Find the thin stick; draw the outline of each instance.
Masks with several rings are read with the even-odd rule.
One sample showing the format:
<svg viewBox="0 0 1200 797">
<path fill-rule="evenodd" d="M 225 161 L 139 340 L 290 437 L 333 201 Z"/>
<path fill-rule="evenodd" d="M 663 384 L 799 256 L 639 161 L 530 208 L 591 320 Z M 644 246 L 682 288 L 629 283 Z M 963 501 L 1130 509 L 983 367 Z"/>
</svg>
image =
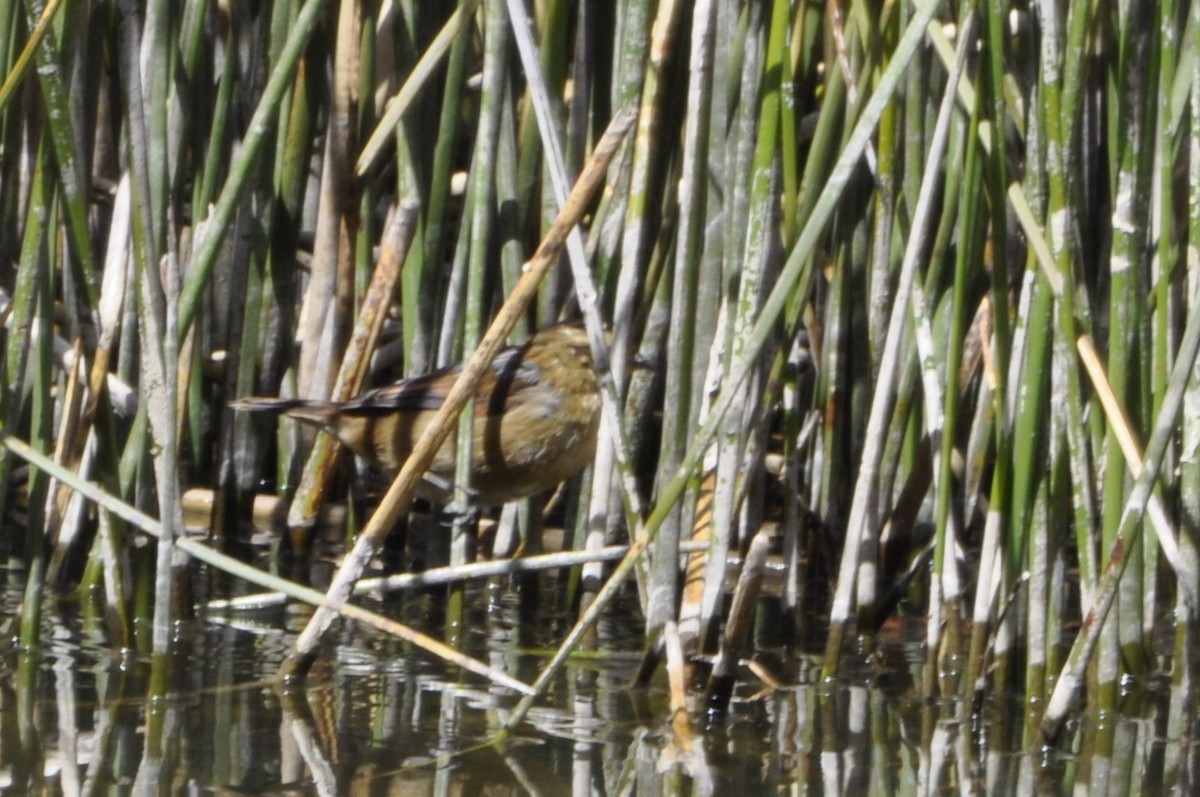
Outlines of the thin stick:
<svg viewBox="0 0 1200 797">
<path fill-rule="evenodd" d="M 433 568 L 419 572 L 403 573 L 361 580 L 355 585 L 354 594 L 359 595 L 377 591 L 385 592 L 420 588 L 482 578 L 486 578 L 577 566 L 582 564 L 620 559 L 629 551 L 627 545 L 610 545 L 594 551 L 565 551 L 524 557 Z M 247 611 L 261 609 L 284 603 L 289 596 L 282 592 L 268 592 L 239 596 L 234 598 L 210 600 L 207 604 L 208 611 Z M 689 543 L 680 547 L 684 553 L 707 548 L 707 543 Z"/>
<path fill-rule="evenodd" d="M 1200 305 L 1190 309 L 1188 320 L 1151 436 L 1145 450 L 1143 467 L 1126 501 L 1118 533 L 1110 550 L 1106 567 L 1097 584 L 1095 604 L 1084 619 L 1068 658 L 1059 675 L 1041 723 L 1042 737 L 1049 742 L 1056 739 L 1069 712 L 1075 704 L 1086 671 L 1099 639 L 1099 634 L 1115 599 L 1120 579 L 1139 536 L 1131 534 L 1142 518 L 1146 503 L 1159 476 L 1163 458 L 1169 441 L 1174 434 L 1190 371 L 1200 350 Z"/>
<path fill-rule="evenodd" d="M 544 240 L 526 267 L 523 275 L 451 389 L 443 405 L 434 416 L 354 546 L 335 575 L 325 597 L 331 605 L 342 606 L 350 596 L 355 584 L 408 504 L 436 452 L 454 428 L 458 414 L 475 392 L 479 382 L 536 293 L 541 280 L 557 260 L 569 231 L 584 214 L 594 193 L 604 181 L 607 166 L 634 120 L 632 109 L 616 115 Z M 296 641 L 294 650 L 281 667 L 280 674 L 283 679 L 301 678 L 314 661 L 317 646 L 337 615 L 323 606 L 318 609 Z"/>
<path fill-rule="evenodd" d="M 318 607 L 318 611 L 334 612 L 395 636 L 455 665 L 486 678 L 495 683 L 527 695 L 534 694 L 531 687 L 503 673 L 461 653 L 422 633 L 361 607 L 333 602 L 318 590 L 303 586 L 260 570 L 189 538 L 180 537 L 175 540 L 176 547 L 199 560 L 265 588 L 275 590 Z M 109 512 L 155 538 L 163 536 L 160 522 L 58 465 L 23 441 L 10 434 L 2 434 L 0 444 L 57 480 L 67 485 Z"/>
<path fill-rule="evenodd" d="M 392 138 L 405 112 L 411 105 L 419 90 L 435 76 L 438 64 L 471 19 L 479 0 L 470 0 L 455 10 L 414 67 L 397 93 L 386 104 L 383 118 L 379 121 L 359 155 L 355 169 L 357 175 L 362 176 L 368 171 L 384 152 L 384 147 Z"/>
<path fill-rule="evenodd" d="M 1113 429 L 1131 475 L 1137 480 L 1143 469 L 1142 454 L 1122 407 L 1108 380 L 1104 366 L 1089 336 L 1081 335 L 1076 342 L 1080 357 L 1091 379 L 1109 423 Z M 1197 600 L 1193 587 L 1196 574 L 1192 572 L 1185 560 L 1165 509 L 1157 495 L 1151 492 L 1147 498 L 1146 512 L 1152 529 L 1156 535 L 1165 558 L 1175 572 L 1186 603 L 1192 613 L 1197 608 Z"/>
<path fill-rule="evenodd" d="M 359 310 L 354 330 L 330 397 L 335 401 L 348 400 L 359 393 L 366 376 L 371 355 L 375 348 L 386 317 L 388 306 L 416 231 L 417 204 L 405 199 L 392 214 L 384 232 L 381 253 L 367 294 Z M 328 484 L 334 472 L 333 465 L 339 446 L 332 435 L 321 435 L 315 444 L 303 471 L 300 486 L 289 509 L 288 524 L 295 540 L 301 529 L 308 529 L 316 523 Z"/>
</svg>

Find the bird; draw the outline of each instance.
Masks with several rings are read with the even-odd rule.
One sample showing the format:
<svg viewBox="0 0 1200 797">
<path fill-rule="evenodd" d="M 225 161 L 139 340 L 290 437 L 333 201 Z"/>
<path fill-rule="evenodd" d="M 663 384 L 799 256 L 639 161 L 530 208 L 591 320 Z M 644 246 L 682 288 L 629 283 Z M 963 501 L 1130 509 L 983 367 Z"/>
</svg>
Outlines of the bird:
<svg viewBox="0 0 1200 797">
<path fill-rule="evenodd" d="M 475 396 L 470 488 L 471 501 L 478 507 L 495 506 L 546 491 L 576 475 L 594 456 L 600 417 L 599 387 L 586 331 L 580 323 L 563 323 L 542 328 L 522 345 L 509 347 L 498 353 L 479 385 Z M 235 411 L 278 413 L 329 431 L 356 454 L 386 472 L 395 473 L 402 466 L 464 368 L 461 364 L 370 390 L 346 402 L 250 397 L 229 403 Z M 456 459 L 456 437 L 452 433 L 438 450 L 416 494 L 444 505 L 451 499 Z"/>
</svg>

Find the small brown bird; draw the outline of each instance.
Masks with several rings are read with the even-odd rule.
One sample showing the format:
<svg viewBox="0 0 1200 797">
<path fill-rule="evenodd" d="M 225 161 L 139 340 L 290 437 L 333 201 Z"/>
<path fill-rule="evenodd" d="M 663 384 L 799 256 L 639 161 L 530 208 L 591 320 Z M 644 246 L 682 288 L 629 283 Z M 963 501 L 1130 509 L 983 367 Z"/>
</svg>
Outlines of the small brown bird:
<svg viewBox="0 0 1200 797">
<path fill-rule="evenodd" d="M 540 330 L 525 344 L 500 351 L 481 382 L 475 398 L 471 485 L 476 503 L 489 507 L 542 492 L 572 477 L 594 457 L 600 413 L 598 385 L 585 329 L 580 324 L 560 324 Z M 281 413 L 328 430 L 357 454 L 390 473 L 399 470 L 462 371 L 459 365 L 376 389 L 344 403 L 297 399 L 249 398 L 231 402 L 233 410 Z M 444 503 L 450 496 L 446 486 L 454 480 L 456 441 L 453 433 L 437 452 L 418 494 Z"/>
</svg>

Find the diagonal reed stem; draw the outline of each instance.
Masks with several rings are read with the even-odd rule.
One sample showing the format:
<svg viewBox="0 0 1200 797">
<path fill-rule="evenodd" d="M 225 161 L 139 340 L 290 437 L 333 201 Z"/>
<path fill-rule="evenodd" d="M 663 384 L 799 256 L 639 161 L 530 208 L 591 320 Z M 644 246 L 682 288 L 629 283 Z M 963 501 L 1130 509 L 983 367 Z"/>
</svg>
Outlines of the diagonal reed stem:
<svg viewBox="0 0 1200 797">
<path fill-rule="evenodd" d="M 335 575 L 325 598 L 330 604 L 341 606 L 347 601 L 354 586 L 411 499 L 417 486 L 436 452 L 455 427 L 458 414 L 475 392 L 479 382 L 536 293 L 538 285 L 561 253 L 567 234 L 583 215 L 592 197 L 605 179 L 607 167 L 634 119 L 633 111 L 624 111 L 615 116 L 547 235 L 527 265 L 520 281 L 499 312 L 438 411 L 433 418 L 352 549 Z M 284 680 L 302 678 L 314 660 L 317 646 L 337 615 L 332 610 L 323 607 L 318 609 L 297 640 L 293 651 L 281 667 L 280 674 Z"/>
</svg>

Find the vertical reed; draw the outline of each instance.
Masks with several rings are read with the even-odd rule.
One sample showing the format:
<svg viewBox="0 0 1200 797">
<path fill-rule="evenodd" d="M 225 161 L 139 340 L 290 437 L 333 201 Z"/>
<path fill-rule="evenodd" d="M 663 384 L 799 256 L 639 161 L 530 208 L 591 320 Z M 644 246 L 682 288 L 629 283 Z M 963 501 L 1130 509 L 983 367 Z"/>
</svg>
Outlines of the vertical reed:
<svg viewBox="0 0 1200 797">
<path fill-rule="evenodd" d="M 0 455 L 0 508 L 27 510 L 22 645 L 36 650 L 45 588 L 102 583 L 114 642 L 128 644 L 136 611 L 154 612 L 153 651 L 168 654 L 183 487 L 212 488 L 214 535 L 236 541 L 264 478 L 291 502 L 295 548 L 306 551 L 321 500 L 371 497 L 353 465 L 304 467 L 311 441 L 287 422 L 269 428 L 226 410 L 228 400 L 251 394 L 327 396 L 373 277 L 389 211 L 413 208 L 415 237 L 394 291 L 384 286 L 369 301 L 392 309 L 373 326 L 374 384 L 469 357 L 512 293 L 601 135 L 624 108 L 637 118 L 577 231 L 546 256 L 547 277 L 526 309 L 502 311 L 514 342 L 558 318 L 605 318 L 614 349 L 596 469 L 548 516 L 577 547 L 598 548 L 627 533 L 645 558 L 584 568 L 577 627 L 537 681 L 541 689 L 630 573 L 637 576 L 648 642 L 678 622 L 678 641 L 695 666 L 720 649 L 723 678 L 755 642 L 743 613 L 727 634 L 730 563 L 753 543 L 756 561 L 776 542 L 787 560 L 786 629 L 823 630 L 827 676 L 898 625 L 924 641 L 921 695 L 970 701 L 1015 695 L 1030 708 L 1008 727 L 980 723 L 975 745 L 951 745 L 971 768 L 979 751 L 1054 744 L 1089 751 L 1067 778 L 1138 785 L 1135 742 L 1099 722 L 1120 708 L 1121 686 L 1167 660 L 1176 694 L 1165 725 L 1174 739 L 1191 731 L 1198 581 L 1195 346 L 1200 344 L 1200 144 L 1200 14 L 1195 3 L 818 2 L 477 2 L 207 4 L 60 4 L 0 2 L 0 274 L 5 332 L 0 413 L 5 430 L 116 497 L 164 519 L 157 571 L 135 552 L 136 539 L 107 508 L 92 519 L 59 479 L 35 468 L 19 488 L 17 460 Z M 533 547 L 544 501 L 512 515 Z M 465 628 L 467 592 L 449 599 L 450 636 Z M 942 760 L 921 771 L 931 789 L 952 782 L 954 769 Z M 455 524 L 452 562 L 475 558 L 469 536 Z M 1067 710 L 1084 700 L 1083 729 L 1060 737 Z M 459 452 L 470 448 L 471 404 L 459 419 Z M 921 739 L 943 738 L 931 701 Z M 370 555 L 385 532 L 377 515 L 366 523 Z M 469 470 L 463 457 L 457 504 L 470 505 Z M 680 557 L 688 535 L 707 541 L 707 551 Z M 769 599 L 741 600 L 768 622 Z M 1017 766 L 1022 785 L 1036 786 L 1032 762 Z M 1172 784 L 1188 767 L 1170 761 L 1162 776 Z"/>
</svg>

